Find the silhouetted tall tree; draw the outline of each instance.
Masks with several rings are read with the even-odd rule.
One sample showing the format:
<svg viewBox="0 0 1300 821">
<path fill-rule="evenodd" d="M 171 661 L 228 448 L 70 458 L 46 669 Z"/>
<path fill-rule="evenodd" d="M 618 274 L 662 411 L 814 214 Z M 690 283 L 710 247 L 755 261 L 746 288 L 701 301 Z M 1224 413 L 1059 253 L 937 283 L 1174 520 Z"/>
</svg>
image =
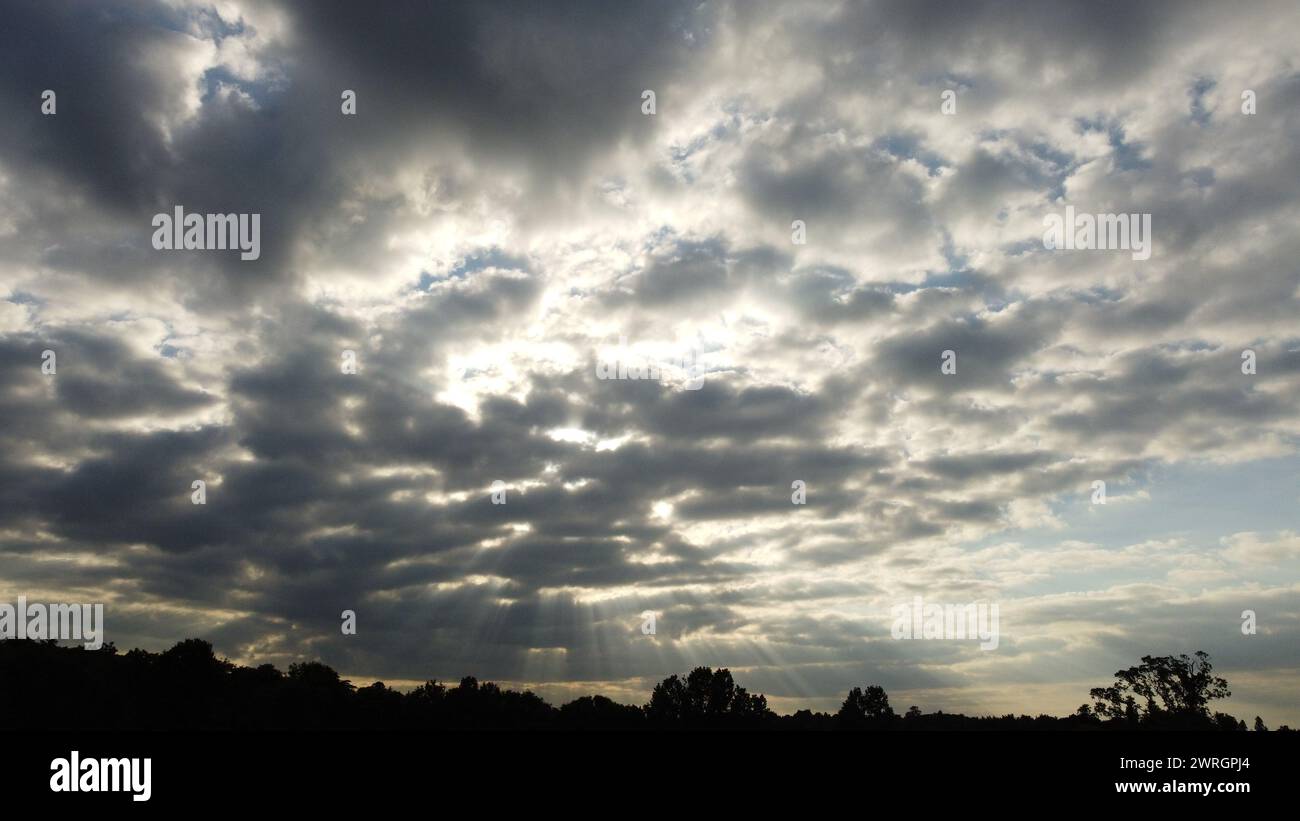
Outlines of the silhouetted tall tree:
<svg viewBox="0 0 1300 821">
<path fill-rule="evenodd" d="M 857 687 L 852 688 L 847 695 L 837 715 L 838 724 L 847 729 L 859 729 L 869 727 L 882 728 L 888 725 L 896 717 L 889 703 L 887 695 L 882 687 L 871 684 L 865 691 Z"/>
<path fill-rule="evenodd" d="M 751 695 L 742 687 L 737 687 L 728 669 L 713 670 L 707 667 L 697 667 L 683 680 L 674 674 L 656 685 L 646 709 L 647 716 L 653 723 L 683 726 L 756 726 L 772 715 L 764 695 Z"/>
<path fill-rule="evenodd" d="M 1219 721 L 1210 717 L 1208 705 L 1211 700 L 1231 696 L 1225 679 L 1213 675 L 1208 654 L 1198 650 L 1192 658 L 1186 655 L 1157 657 L 1143 656 L 1140 665 L 1115 672 L 1116 682 L 1109 687 L 1091 689 L 1090 694 L 1094 700 L 1094 712 L 1099 716 L 1132 724 L 1173 728 L 1178 727 L 1191 728 L 1215 725 Z"/>
</svg>

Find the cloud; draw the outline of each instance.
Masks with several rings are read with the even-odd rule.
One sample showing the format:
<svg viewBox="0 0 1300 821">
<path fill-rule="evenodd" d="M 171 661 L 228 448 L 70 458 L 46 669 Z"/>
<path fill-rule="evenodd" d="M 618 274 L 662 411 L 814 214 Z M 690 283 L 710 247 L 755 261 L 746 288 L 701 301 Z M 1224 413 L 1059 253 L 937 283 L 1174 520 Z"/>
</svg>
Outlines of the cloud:
<svg viewBox="0 0 1300 821">
<path fill-rule="evenodd" d="M 357 3 L 259 2 L 14 7 L 0 33 L 0 439 L 0 593 L 106 600 L 111 641 L 155 647 L 198 633 L 245 663 L 321 658 L 355 679 L 495 678 L 572 694 L 600 687 L 640 700 L 655 680 L 693 664 L 725 665 L 784 709 L 832 709 L 847 688 L 876 682 L 928 708 L 1007 710 L 1007 693 L 1033 692 L 1026 710 L 1072 710 L 1090 688 L 1143 655 L 1210 649 L 1244 706 L 1295 724 L 1296 570 L 1294 527 L 1235 523 L 1278 520 L 1264 482 L 1297 462 L 1299 361 L 1297 240 L 1295 27 L 1285 5 L 1148 4 L 1109 10 L 1083 3 L 643 3 L 397 5 L 380 14 Z M 939 602 L 1000 601 L 1006 633 L 996 653 L 959 643 L 890 640 L 889 607 L 916 594 Z M 152 249 L 150 217 L 180 204 L 190 212 L 261 213 L 263 256 Z M 1153 256 L 1043 249 L 1043 217 L 1073 205 L 1082 212 L 1151 213 Z M 696 368 L 698 391 L 676 378 L 600 379 L 610 357 Z M 1232 505 L 1185 472 L 1237 469 Z M 1240 610 L 1261 612 L 1260 635 L 1241 636 Z M 358 611 L 358 635 L 338 632 L 341 610 Z M 57 89 L 58 114 L 41 115 L 39 92 Z M 1088 503 L 1096 479 L 1109 482 L 1107 506 Z M 659 613 L 657 636 L 639 632 L 644 609 Z M 1258 92 L 1258 113 L 1240 113 L 1242 89 Z M 357 92 L 357 115 L 340 111 L 342 90 Z M 207 481 L 207 505 L 190 503 L 196 479 Z M 642 90 L 656 90 L 656 114 L 641 113 Z M 957 91 L 956 114 L 939 112 L 945 89 Z M 793 220 L 807 222 L 807 244 L 791 242 Z M 57 352 L 57 374 L 42 373 L 42 351 Z M 1242 350 L 1256 352 L 1257 373 L 1242 373 Z"/>
</svg>

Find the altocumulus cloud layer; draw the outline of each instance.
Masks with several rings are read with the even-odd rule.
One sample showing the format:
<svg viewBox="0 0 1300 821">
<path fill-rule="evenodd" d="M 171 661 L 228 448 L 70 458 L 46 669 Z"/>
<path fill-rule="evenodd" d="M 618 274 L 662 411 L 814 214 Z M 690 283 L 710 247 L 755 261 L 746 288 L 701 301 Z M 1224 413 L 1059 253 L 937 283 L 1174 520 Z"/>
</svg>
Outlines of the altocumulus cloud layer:
<svg viewBox="0 0 1300 821">
<path fill-rule="evenodd" d="M 357 681 L 480 675 L 563 698 L 596 690 L 640 702 L 654 680 L 696 664 L 725 665 L 779 709 L 831 708 L 850 686 L 880 682 L 904 708 L 1065 712 L 1138 655 L 1208 650 L 1234 686 L 1229 712 L 1297 723 L 1300 673 L 1300 405 L 1300 181 L 1300 15 L 1285 3 L 813 3 L 365 4 L 359 3 L 177 2 L 7 5 L 0 41 L 0 599 L 106 601 L 109 640 L 154 648 L 197 634 L 244 664 L 320 658 Z M 154 251 L 150 218 L 179 205 L 194 213 L 261 213 L 261 254 Z M 1043 249 L 1043 216 L 1076 210 L 1153 215 L 1153 256 Z M 998 602 L 1002 642 L 893 641 L 890 608 L 919 594 L 934 602 Z M 692 356 L 705 385 L 597 379 L 600 362 L 678 362 Z M 357 611 L 358 635 L 340 634 L 341 610 Z M 1093 481 L 1107 481 L 1108 505 L 1090 505 Z M 208 482 L 207 505 L 190 504 L 193 480 Z M 357 115 L 340 113 L 341 90 L 356 91 Z M 957 352 L 957 374 L 940 374 L 941 351 Z M 40 114 L 42 90 L 57 92 L 57 114 Z M 1258 635 L 1241 634 L 1244 609 L 1257 611 Z M 792 481 L 807 482 L 807 505 L 791 505 Z M 1244 348 L 1257 352 L 1258 374 L 1240 372 Z M 341 374 L 342 351 L 356 351 L 357 374 Z M 57 375 L 40 372 L 45 349 L 57 352 Z M 807 244 L 791 243 L 791 221 L 806 222 Z M 956 114 L 940 113 L 941 93 L 956 91 Z M 641 634 L 645 610 L 657 613 L 657 635 Z M 505 506 L 489 501 L 494 480 L 508 487 Z M 1244 89 L 1256 93 L 1257 114 L 1241 113 Z M 644 89 L 656 91 L 656 113 L 641 113 Z"/>
</svg>

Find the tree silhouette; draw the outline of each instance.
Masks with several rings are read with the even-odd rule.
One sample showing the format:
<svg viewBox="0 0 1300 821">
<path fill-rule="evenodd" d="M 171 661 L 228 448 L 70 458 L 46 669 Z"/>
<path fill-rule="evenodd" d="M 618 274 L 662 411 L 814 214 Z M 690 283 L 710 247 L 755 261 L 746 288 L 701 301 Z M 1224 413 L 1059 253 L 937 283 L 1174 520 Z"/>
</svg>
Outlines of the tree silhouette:
<svg viewBox="0 0 1300 821">
<path fill-rule="evenodd" d="M 851 688 L 837 715 L 837 720 L 845 729 L 860 729 L 868 727 L 883 728 L 893 721 L 895 714 L 889 704 L 887 695 L 882 687 L 872 684 L 865 691 L 857 687 Z"/>
<path fill-rule="evenodd" d="M 731 727 L 757 726 L 772 715 L 764 695 L 751 695 L 743 688 L 736 685 L 730 671 L 724 668 L 715 671 L 707 667 L 696 667 L 684 680 L 673 674 L 655 686 L 649 703 L 645 709 L 650 720 L 659 725 Z"/>
<path fill-rule="evenodd" d="M 1132 725 L 1174 728 L 1193 728 L 1219 725 L 1218 717 L 1211 719 L 1208 707 L 1209 701 L 1230 696 L 1226 680 L 1213 675 L 1208 653 L 1197 651 L 1192 658 L 1186 655 L 1156 657 L 1143 655 L 1140 665 L 1115 672 L 1115 683 L 1108 687 L 1091 689 L 1090 694 L 1094 700 L 1094 712 L 1099 716 Z"/>
<path fill-rule="evenodd" d="M 627 730 L 638 729 L 644 726 L 645 714 L 642 708 L 618 703 L 604 696 L 596 695 L 581 697 L 560 707 L 561 722 L 566 729 L 585 730 Z"/>
<path fill-rule="evenodd" d="M 1213 675 L 1206 655 L 1143 658 L 1141 666 L 1118 672 L 1114 686 L 1092 690 L 1096 705 L 1084 705 L 1068 717 L 1013 715 L 974 717 L 941 712 L 926 714 L 913 705 L 902 718 L 895 716 L 883 687 L 851 688 L 836 715 L 802 709 L 789 717 L 774 714 L 763 695 L 752 694 L 737 684 L 728 668 L 697 667 L 684 676 L 672 675 L 657 683 L 646 706 L 621 704 L 601 695 L 582 696 L 556 709 L 530 691 L 519 692 L 466 676 L 453 688 L 432 679 L 404 693 L 377 682 L 358 688 L 321 661 L 294 662 L 285 673 L 268 664 L 248 668 L 217 657 L 209 642 L 189 638 L 158 654 L 137 649 L 122 654 L 110 643 L 95 651 L 50 641 L 0 640 L 0 704 L 22 705 L 22 709 L 0 710 L 0 730 L 333 730 L 378 729 L 408 732 L 450 730 L 610 730 L 683 729 L 832 731 L 837 730 L 1094 730 L 1100 728 L 1246 730 L 1246 723 L 1222 712 L 1210 714 L 1209 703 L 1228 694 L 1226 681 Z M 1267 729 L 1257 716 L 1256 730 Z"/>
</svg>

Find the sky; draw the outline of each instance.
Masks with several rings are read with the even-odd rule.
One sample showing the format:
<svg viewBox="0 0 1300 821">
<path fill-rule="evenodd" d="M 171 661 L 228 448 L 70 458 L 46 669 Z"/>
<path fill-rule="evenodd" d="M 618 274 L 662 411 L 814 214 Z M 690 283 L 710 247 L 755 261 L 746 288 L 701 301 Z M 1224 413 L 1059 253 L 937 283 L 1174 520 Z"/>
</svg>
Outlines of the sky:
<svg viewBox="0 0 1300 821">
<path fill-rule="evenodd" d="M 371 3 L 149 1 L 6 4 L 0 35 L 0 601 L 104 602 L 107 640 L 156 650 L 195 635 L 243 665 L 320 659 L 356 683 L 488 678 L 560 701 L 595 692 L 644 704 L 655 681 L 698 665 L 722 666 L 779 711 L 835 710 L 849 687 L 882 684 L 896 709 L 1067 714 L 1141 656 L 1207 651 L 1234 694 L 1218 707 L 1249 721 L 1300 724 L 1300 177 L 1300 17 L 1293 3 L 924 2 Z M 1150 258 L 1120 250 L 1046 248 L 1044 224 L 1070 206 L 1076 213 L 1151 215 Z M 997 649 L 959 638 L 894 639 L 895 606 L 924 602 L 999 607 Z M 153 219 L 183 213 L 260 215 L 260 251 L 157 249 Z"/>
</svg>

